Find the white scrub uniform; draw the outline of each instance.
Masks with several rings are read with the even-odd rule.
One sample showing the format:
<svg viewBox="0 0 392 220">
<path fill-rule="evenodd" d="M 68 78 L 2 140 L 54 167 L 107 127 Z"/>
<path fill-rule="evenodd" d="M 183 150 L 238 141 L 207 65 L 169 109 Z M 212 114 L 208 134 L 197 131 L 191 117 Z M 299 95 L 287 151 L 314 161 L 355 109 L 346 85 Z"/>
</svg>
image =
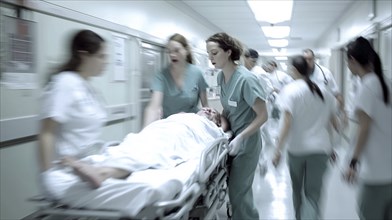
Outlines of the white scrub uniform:
<svg viewBox="0 0 392 220">
<path fill-rule="evenodd" d="M 285 85 L 293 81 L 293 79 L 291 76 L 284 72 L 280 71 L 275 71 L 272 73 L 266 73 L 271 83 L 274 88 L 280 91 Z"/>
<path fill-rule="evenodd" d="M 267 74 L 261 67 L 256 65 L 251 71 L 258 79 L 261 86 L 265 91 L 267 95 L 267 98 L 273 91 L 273 86 Z"/>
<path fill-rule="evenodd" d="M 339 89 L 333 76 L 329 69 L 323 66 L 319 65 L 315 63 L 315 65 L 314 70 L 312 74 L 310 74 L 309 78 L 321 88 L 325 88 L 336 97 L 336 95 L 340 93 Z M 331 127 L 329 131 L 331 139 L 334 146 L 338 146 L 341 140 L 341 136 L 335 131 L 334 131 Z M 339 113 L 339 108 L 337 112 L 339 118 L 343 115 Z M 337 101 L 336 98 L 335 101 Z"/>
<path fill-rule="evenodd" d="M 314 69 L 313 73 L 310 74 L 309 78 L 320 87 L 324 87 L 328 89 L 334 96 L 338 94 L 339 94 L 339 89 L 333 76 L 329 69 L 327 69 L 327 68 L 317 64 L 316 63 Z"/>
<path fill-rule="evenodd" d="M 336 104 L 332 95 L 323 88 L 320 89 L 324 97 L 324 103 L 322 100 L 316 93 L 313 94 L 304 80 L 297 80 L 286 86 L 282 91 L 280 95 L 281 101 L 281 107 L 282 111 L 287 111 L 291 113 L 292 117 L 292 121 L 287 140 L 288 152 L 298 155 L 313 153 L 330 154 L 332 151 L 328 130 L 330 119 L 336 110 Z"/>
<path fill-rule="evenodd" d="M 52 79 L 46 87 L 42 97 L 42 106 L 40 119 L 51 118 L 60 124 L 59 128 L 56 132 L 56 141 L 55 145 L 56 151 L 56 158 L 66 155 L 80 158 L 90 154 L 94 143 L 98 141 L 103 126 L 106 121 L 107 115 L 101 100 L 97 94 L 87 81 L 82 78 L 78 73 L 68 71 L 54 75 Z"/>
<path fill-rule="evenodd" d="M 387 104 L 384 103 L 381 84 L 375 73 L 369 73 L 362 77 L 361 85 L 357 94 L 355 101 L 354 109 L 364 111 L 371 119 L 371 123 L 368 132 L 368 138 L 363 147 L 363 151 L 359 159 L 359 174 L 362 184 L 360 188 L 358 200 L 359 204 L 359 217 L 362 219 L 390 219 L 384 215 L 387 211 L 391 212 L 392 204 L 392 174 L 391 170 L 392 164 L 392 110 L 391 101 Z M 391 100 L 392 94 L 392 87 L 389 83 L 389 99 Z M 352 146 L 356 146 L 357 137 L 355 137 Z"/>
<path fill-rule="evenodd" d="M 355 109 L 364 111 L 372 120 L 368 136 L 361 158 L 359 159 L 361 163 L 360 168 L 360 176 L 366 184 L 377 184 L 392 183 L 392 174 L 391 170 L 392 164 L 392 109 L 391 104 L 386 105 L 383 101 L 383 97 L 381 85 L 376 74 L 371 73 L 362 77 L 361 85 L 357 94 L 355 101 Z M 389 87 L 390 91 L 390 98 L 392 94 L 391 87 Z M 354 141 L 356 141 L 359 137 L 355 137 Z M 356 143 L 354 142 L 352 146 L 355 146 Z"/>
<path fill-rule="evenodd" d="M 278 90 L 278 92 L 273 92 L 273 99 L 269 99 L 267 103 L 268 119 L 266 123 L 262 127 L 262 132 L 266 146 L 269 145 L 275 145 L 274 140 L 277 136 L 279 120 L 280 109 L 279 105 L 280 105 L 279 97 L 278 93 L 282 90 L 283 87 L 293 81 L 292 77 L 284 72 L 280 71 L 275 71 L 272 73 L 267 73 L 265 74 L 273 88 L 274 89 Z"/>
</svg>

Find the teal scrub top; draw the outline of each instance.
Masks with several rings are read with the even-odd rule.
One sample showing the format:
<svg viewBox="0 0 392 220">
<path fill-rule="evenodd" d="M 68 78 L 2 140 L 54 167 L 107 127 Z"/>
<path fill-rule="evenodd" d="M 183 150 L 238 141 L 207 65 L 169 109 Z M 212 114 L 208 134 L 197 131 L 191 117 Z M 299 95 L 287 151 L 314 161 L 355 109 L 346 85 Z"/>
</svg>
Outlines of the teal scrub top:
<svg viewBox="0 0 392 220">
<path fill-rule="evenodd" d="M 158 91 L 163 93 L 163 101 L 162 105 L 163 109 L 163 119 L 173 114 L 181 112 L 191 113 L 195 113 L 199 110 L 198 105 L 200 99 L 199 95 L 201 91 L 206 91 L 208 85 L 204 79 L 202 71 L 196 66 L 192 64 L 188 64 L 185 72 L 183 89 L 177 87 L 171 75 L 168 66 L 163 71 L 156 74 L 155 75 L 151 88 L 152 91 Z"/>
<path fill-rule="evenodd" d="M 224 110 L 224 114 L 228 119 L 230 123 L 232 132 L 233 131 L 236 136 L 243 130 L 255 119 L 256 115 L 252 108 L 255 102 L 256 98 L 260 98 L 262 100 L 266 100 L 267 94 L 268 94 L 266 88 L 262 88 L 258 81 L 257 77 L 249 71 L 243 66 L 238 66 L 231 78 L 226 84 L 224 81 L 224 77 L 223 72 L 220 72 L 217 77 L 218 84 L 221 88 L 220 100 Z"/>
</svg>

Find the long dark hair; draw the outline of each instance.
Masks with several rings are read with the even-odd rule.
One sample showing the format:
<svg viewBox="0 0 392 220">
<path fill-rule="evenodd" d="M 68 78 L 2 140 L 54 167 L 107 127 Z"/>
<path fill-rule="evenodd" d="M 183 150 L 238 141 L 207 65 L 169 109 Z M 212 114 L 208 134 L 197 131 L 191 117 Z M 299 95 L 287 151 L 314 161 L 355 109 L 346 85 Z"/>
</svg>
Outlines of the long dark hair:
<svg viewBox="0 0 392 220">
<path fill-rule="evenodd" d="M 80 50 L 86 52 L 89 54 L 95 54 L 101 49 L 102 43 L 106 41 L 93 31 L 89 30 L 81 30 L 76 33 L 72 39 L 70 47 L 70 57 L 68 61 L 57 69 L 57 71 L 49 76 L 50 77 L 48 81 L 50 81 L 51 77 L 55 74 L 65 71 L 76 71 L 81 64 Z"/>
<path fill-rule="evenodd" d="M 186 59 L 187 62 L 191 64 L 194 64 L 193 56 L 192 55 L 191 48 L 187 40 L 183 35 L 177 33 L 169 37 L 169 41 L 175 41 L 179 43 L 186 49 L 188 53 Z"/>
<path fill-rule="evenodd" d="M 304 78 L 304 79 L 312 93 L 314 94 L 316 92 L 319 97 L 324 101 L 324 97 L 319 87 L 314 82 L 310 80 L 309 75 L 308 66 L 306 60 L 303 56 L 296 56 L 291 59 L 291 63 Z"/>
<path fill-rule="evenodd" d="M 361 66 L 365 66 L 369 64 L 374 68 L 374 71 L 378 78 L 381 84 L 383 95 L 383 99 L 385 104 L 389 104 L 389 90 L 386 84 L 383 74 L 382 68 L 381 61 L 378 55 L 372 47 L 369 41 L 363 37 L 359 37 L 354 41 L 350 42 L 347 46 L 347 56 L 348 58 L 353 57 Z"/>
</svg>

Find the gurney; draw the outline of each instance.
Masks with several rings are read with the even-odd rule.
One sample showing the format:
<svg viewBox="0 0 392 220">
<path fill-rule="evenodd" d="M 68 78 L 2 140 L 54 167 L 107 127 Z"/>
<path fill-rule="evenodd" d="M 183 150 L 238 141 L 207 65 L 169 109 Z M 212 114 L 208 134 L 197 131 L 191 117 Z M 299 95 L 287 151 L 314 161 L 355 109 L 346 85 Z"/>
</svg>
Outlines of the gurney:
<svg viewBox="0 0 392 220">
<path fill-rule="evenodd" d="M 93 209 L 82 207 L 71 207 L 58 201 L 52 201 L 42 196 L 34 197 L 30 199 L 38 205 L 38 211 L 24 219 L 56 219 L 56 216 L 68 216 L 77 218 L 81 217 L 99 219 L 214 219 L 218 209 L 225 203 L 227 191 L 227 185 L 226 181 L 228 173 L 227 171 L 226 162 L 228 155 L 228 139 L 225 137 L 220 137 L 215 140 L 204 150 L 199 158 L 181 164 L 173 169 L 173 173 L 178 174 L 183 183 L 182 188 L 173 197 L 161 199 L 143 207 L 136 213 L 131 214 L 122 210 L 98 209 Z M 159 170 L 146 170 L 131 175 L 135 181 L 140 181 L 143 177 L 158 174 Z M 129 198 L 129 202 L 138 202 L 136 198 Z M 164 171 L 158 175 L 165 176 L 168 171 Z M 186 170 L 190 170 L 193 166 L 193 171 L 184 174 Z M 156 189 L 156 187 L 152 186 L 150 190 Z M 181 173 L 185 175 L 179 175 Z"/>
</svg>

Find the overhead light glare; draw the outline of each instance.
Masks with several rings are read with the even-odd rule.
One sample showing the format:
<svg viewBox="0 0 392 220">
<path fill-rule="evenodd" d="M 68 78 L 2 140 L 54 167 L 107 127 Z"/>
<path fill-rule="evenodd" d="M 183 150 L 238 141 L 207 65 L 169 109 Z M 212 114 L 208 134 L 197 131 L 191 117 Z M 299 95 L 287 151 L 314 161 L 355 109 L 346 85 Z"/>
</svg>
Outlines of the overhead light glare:
<svg viewBox="0 0 392 220">
<path fill-rule="evenodd" d="M 288 26 L 263 26 L 262 29 L 263 32 L 266 37 L 273 38 L 285 38 L 289 36 L 290 32 L 290 27 Z"/>
<path fill-rule="evenodd" d="M 286 39 L 271 39 L 273 40 L 268 40 L 269 45 L 272 47 L 287 47 L 288 45 L 288 40 Z"/>
<path fill-rule="evenodd" d="M 291 0 L 274 0 L 276 1 L 270 0 L 248 0 L 247 2 L 249 6 L 253 12 L 257 21 L 264 21 L 272 24 L 276 24 L 281 22 L 288 21 L 290 20 L 292 15 L 293 1 Z"/>
</svg>

